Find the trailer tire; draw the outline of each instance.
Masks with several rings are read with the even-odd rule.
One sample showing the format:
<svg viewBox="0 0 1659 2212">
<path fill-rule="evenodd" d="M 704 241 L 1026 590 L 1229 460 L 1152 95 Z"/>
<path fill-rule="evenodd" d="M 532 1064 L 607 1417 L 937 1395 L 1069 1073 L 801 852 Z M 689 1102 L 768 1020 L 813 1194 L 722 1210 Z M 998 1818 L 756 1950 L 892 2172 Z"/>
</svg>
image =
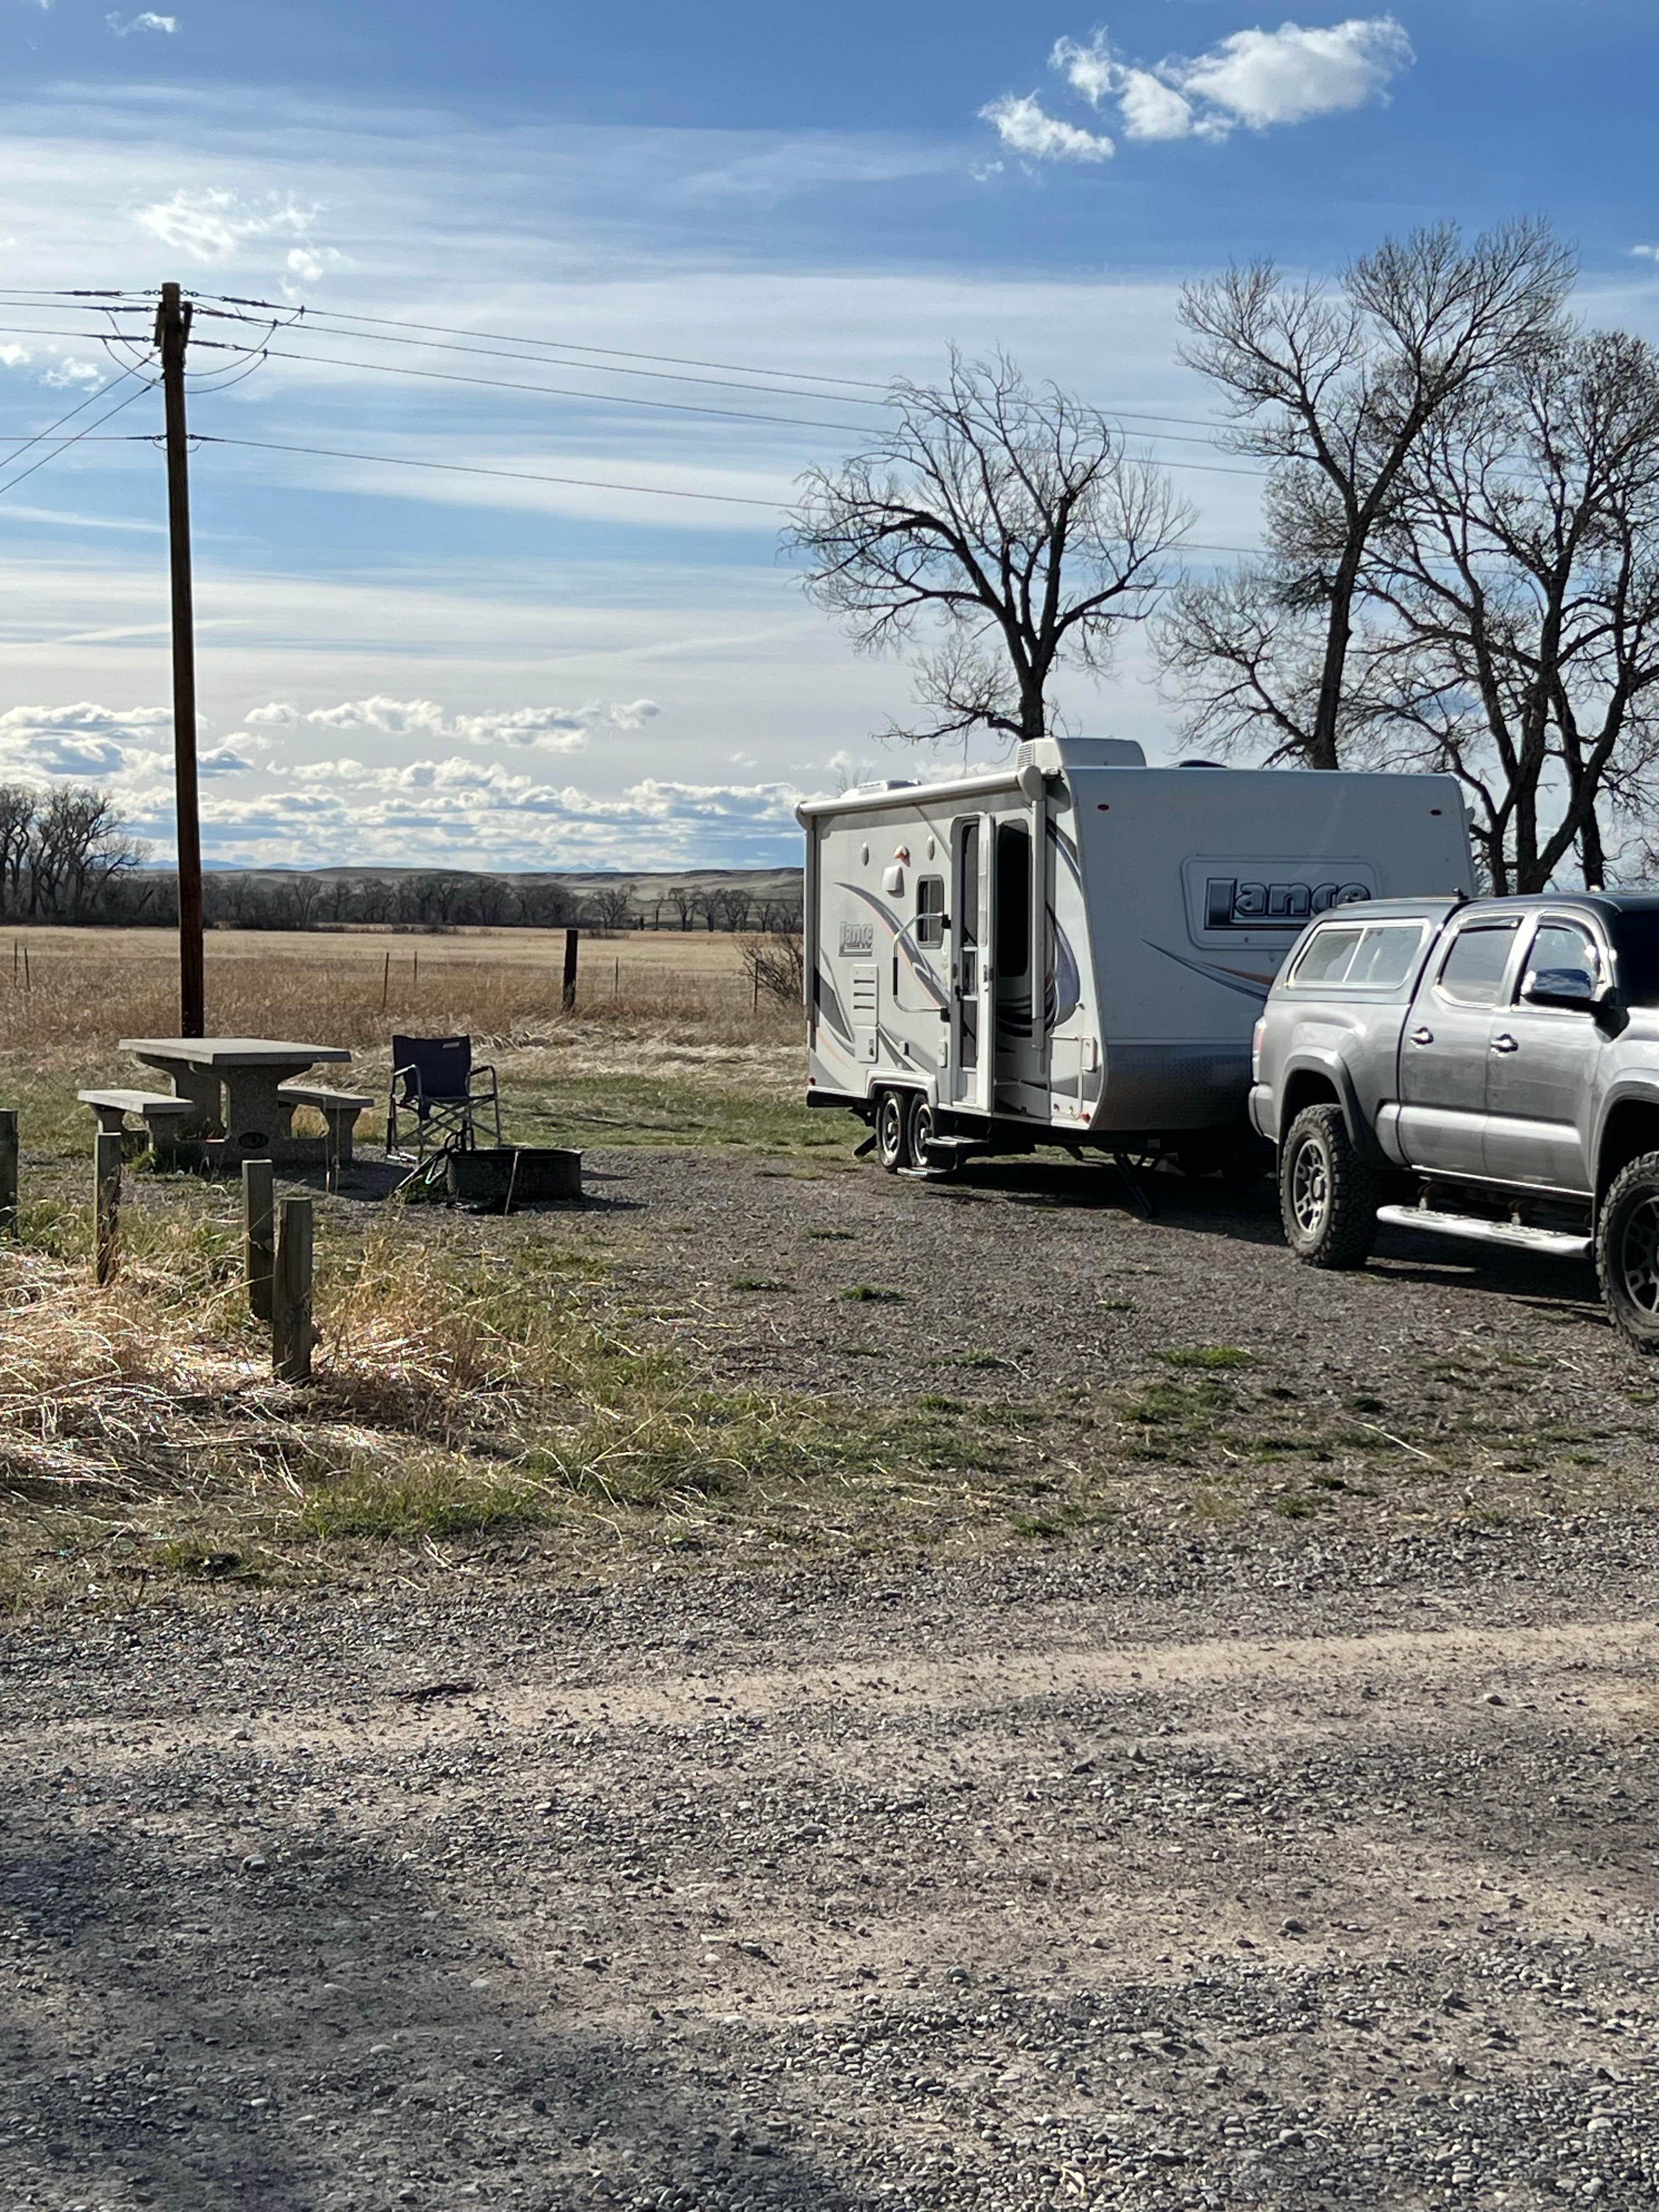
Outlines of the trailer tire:
<svg viewBox="0 0 1659 2212">
<path fill-rule="evenodd" d="M 1295 1256 L 1305 1265 L 1332 1271 L 1363 1267 L 1375 1241 L 1379 1197 L 1376 1176 L 1352 1145 L 1340 1106 L 1325 1104 L 1308 1108 L 1295 1119 L 1285 1141 L 1279 1164 L 1280 1210 L 1286 1241 Z"/>
<path fill-rule="evenodd" d="M 1597 1224 L 1595 1249 L 1597 1273 L 1605 1306 L 1613 1326 L 1632 1348 L 1650 1355 L 1659 1352 L 1659 1152 L 1650 1152 L 1630 1162 L 1613 1181 L 1602 1204 Z"/>
<path fill-rule="evenodd" d="M 878 1156 L 884 1170 L 893 1175 L 908 1164 L 912 1094 L 903 1090 L 884 1089 L 878 1094 L 875 1122 Z"/>
<path fill-rule="evenodd" d="M 938 1133 L 936 1111 L 925 1097 L 918 1096 L 909 1117 L 908 1130 L 908 1166 L 937 1176 L 950 1176 L 957 1170 L 954 1158 L 942 1163 L 930 1159 L 927 1148 Z"/>
</svg>

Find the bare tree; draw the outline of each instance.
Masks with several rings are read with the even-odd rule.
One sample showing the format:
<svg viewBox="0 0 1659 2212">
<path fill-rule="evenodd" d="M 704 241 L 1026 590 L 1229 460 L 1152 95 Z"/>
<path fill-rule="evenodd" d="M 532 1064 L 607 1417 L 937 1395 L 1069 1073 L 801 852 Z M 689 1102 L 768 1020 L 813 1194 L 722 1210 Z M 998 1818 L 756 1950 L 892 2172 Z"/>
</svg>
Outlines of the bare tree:
<svg viewBox="0 0 1659 2212">
<path fill-rule="evenodd" d="M 88 786 L 64 785 L 52 787 L 36 811 L 27 856 L 31 915 L 78 920 L 87 916 L 110 881 L 141 864 L 144 850 L 128 835 L 112 796 Z"/>
<path fill-rule="evenodd" d="M 1509 223 L 1464 244 L 1455 225 L 1440 224 L 1384 244 L 1346 269 L 1338 295 L 1261 260 L 1184 292 L 1180 313 L 1190 336 L 1181 357 L 1218 386 L 1235 420 L 1223 440 L 1230 450 L 1270 464 L 1265 501 L 1268 557 L 1223 583 L 1188 582 L 1176 597 L 1159 635 L 1164 666 L 1188 710 L 1188 733 L 1328 769 L 1338 766 L 1347 730 L 1344 678 L 1367 548 L 1392 511 L 1410 459 L 1433 424 L 1469 390 L 1503 375 L 1556 326 L 1573 273 L 1573 258 L 1540 221 Z"/>
<path fill-rule="evenodd" d="M 607 931 L 626 929 L 632 915 L 632 899 L 629 887 L 624 883 L 615 885 L 604 885 L 590 895 L 587 906 L 598 926 Z"/>
<path fill-rule="evenodd" d="M 25 786 L 0 785 L 0 909 L 15 915 L 21 910 L 22 886 L 28 867 L 39 801 L 38 793 Z"/>
<path fill-rule="evenodd" d="M 805 562 L 807 596 L 844 623 L 857 650 L 874 654 L 919 646 L 918 701 L 933 711 L 927 726 L 890 733 L 925 742 L 989 729 L 1020 741 L 1041 738 L 1052 726 L 1051 684 L 1064 665 L 1101 672 L 1124 624 L 1148 615 L 1166 580 L 1165 562 L 1191 520 L 1158 467 L 1127 455 L 1120 434 L 1103 416 L 1050 386 L 1034 390 L 1008 358 L 969 364 L 953 350 L 945 385 L 935 389 L 899 380 L 890 392 L 898 422 L 871 447 L 834 470 L 809 471 L 783 544 Z"/>
<path fill-rule="evenodd" d="M 699 909 L 701 894 L 692 886 L 681 884 L 670 887 L 667 896 L 674 909 L 683 933 L 692 928 Z"/>
<path fill-rule="evenodd" d="M 805 981 L 803 937 L 798 921 L 793 927 L 786 922 L 744 940 L 739 953 L 757 1003 L 763 993 L 781 1003 L 802 1005 Z"/>
<path fill-rule="evenodd" d="M 1354 702 L 1389 758 L 1456 773 L 1473 801 L 1475 833 L 1495 891 L 1543 890 L 1577 845 L 1588 885 L 1606 879 L 1601 807 L 1644 814 L 1659 754 L 1659 349 L 1624 333 L 1601 333 L 1543 343 L 1492 387 L 1467 395 L 1415 452 L 1389 519 L 1369 555 L 1364 588 L 1386 615 L 1360 642 Z"/>
</svg>

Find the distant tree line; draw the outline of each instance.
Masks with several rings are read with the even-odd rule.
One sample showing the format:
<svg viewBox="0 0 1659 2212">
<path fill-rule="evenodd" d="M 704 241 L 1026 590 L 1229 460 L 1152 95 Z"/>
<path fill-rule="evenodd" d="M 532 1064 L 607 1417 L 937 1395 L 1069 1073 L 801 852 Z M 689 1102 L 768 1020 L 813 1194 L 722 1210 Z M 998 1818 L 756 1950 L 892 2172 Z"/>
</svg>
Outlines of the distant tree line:
<svg viewBox="0 0 1659 2212">
<path fill-rule="evenodd" d="M 637 896 L 627 881 L 579 890 L 555 878 L 430 870 L 384 876 L 214 872 L 204 879 L 204 910 L 209 927 L 282 931 L 367 926 L 423 931 L 468 927 L 580 927 L 608 933 L 641 928 L 775 933 L 799 929 L 801 899 L 759 896 L 744 885 L 677 885 Z M 148 848 L 131 835 L 111 794 L 89 786 L 65 784 L 45 791 L 0 784 L 0 921 L 168 927 L 178 922 L 176 878 L 171 871 L 148 867 Z"/>
</svg>

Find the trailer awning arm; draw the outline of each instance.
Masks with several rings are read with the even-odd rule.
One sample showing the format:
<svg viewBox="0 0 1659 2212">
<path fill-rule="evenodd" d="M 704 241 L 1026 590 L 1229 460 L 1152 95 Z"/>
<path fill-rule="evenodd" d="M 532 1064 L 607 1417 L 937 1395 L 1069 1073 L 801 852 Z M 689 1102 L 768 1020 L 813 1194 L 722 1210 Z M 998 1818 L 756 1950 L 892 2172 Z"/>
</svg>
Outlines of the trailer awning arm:
<svg viewBox="0 0 1659 2212">
<path fill-rule="evenodd" d="M 871 811 L 886 808 L 954 802 L 1016 791 L 1030 799 L 1040 796 L 1044 787 L 1044 772 L 1031 764 L 943 781 L 903 784 L 803 800 L 795 808 L 796 817 L 804 825 L 811 819 L 833 815 Z"/>
</svg>

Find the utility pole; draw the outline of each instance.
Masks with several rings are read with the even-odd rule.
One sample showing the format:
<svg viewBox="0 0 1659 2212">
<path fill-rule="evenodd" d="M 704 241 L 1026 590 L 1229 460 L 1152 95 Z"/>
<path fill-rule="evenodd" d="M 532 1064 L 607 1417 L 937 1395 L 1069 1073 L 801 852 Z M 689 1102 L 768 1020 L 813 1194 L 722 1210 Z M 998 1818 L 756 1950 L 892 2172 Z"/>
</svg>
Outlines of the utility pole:
<svg viewBox="0 0 1659 2212">
<path fill-rule="evenodd" d="M 164 394 L 171 569 L 171 599 L 179 905 L 180 1035 L 198 1038 L 205 1033 L 204 920 L 197 752 L 197 724 L 185 377 L 185 359 L 192 311 L 182 300 L 178 283 L 162 285 L 154 339 L 161 352 Z"/>
</svg>

